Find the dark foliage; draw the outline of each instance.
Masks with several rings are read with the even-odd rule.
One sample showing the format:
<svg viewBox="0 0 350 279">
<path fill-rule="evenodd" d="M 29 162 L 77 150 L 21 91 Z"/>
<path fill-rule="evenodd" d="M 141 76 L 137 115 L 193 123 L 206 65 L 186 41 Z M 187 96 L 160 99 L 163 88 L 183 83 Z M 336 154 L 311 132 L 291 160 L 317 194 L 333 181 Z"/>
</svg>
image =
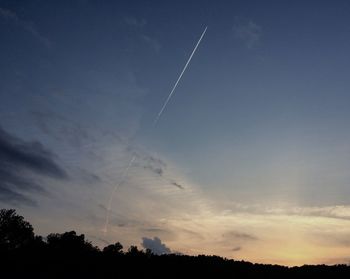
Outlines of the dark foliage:
<svg viewBox="0 0 350 279">
<path fill-rule="evenodd" d="M 23 217 L 16 214 L 15 210 L 11 209 L 10 210 L 0 209 L 0 251 L 11 251 L 23 248 L 33 241 L 34 237 L 33 228 L 30 223 L 26 222 Z"/>
<path fill-rule="evenodd" d="M 111 256 L 118 256 L 123 254 L 123 250 L 122 252 L 123 247 L 121 243 L 117 242 L 117 243 L 109 245 L 103 248 L 103 254 Z"/>
<path fill-rule="evenodd" d="M 123 247 L 119 242 L 107 246 L 101 251 L 85 239 L 84 235 L 78 235 L 73 231 L 60 234 L 49 234 L 45 241 L 39 236 L 34 235 L 32 226 L 13 210 L 2 209 L 0 213 L 0 242 L 1 260 L 0 270 L 1 278 L 120 278 L 124 277 L 131 278 L 247 278 L 253 277 L 270 278 L 302 278 L 307 276 L 311 278 L 322 276 L 326 278 L 349 278 L 350 272 L 350 266 L 344 265 L 338 265 L 330 266 L 322 265 L 295 267 L 291 268 L 276 265 L 254 264 L 247 262 L 230 260 L 216 256 L 191 256 L 170 254 L 164 255 L 155 255 L 148 248 L 146 251 L 140 250 L 135 246 L 131 246 L 127 251 L 123 253 Z"/>
</svg>

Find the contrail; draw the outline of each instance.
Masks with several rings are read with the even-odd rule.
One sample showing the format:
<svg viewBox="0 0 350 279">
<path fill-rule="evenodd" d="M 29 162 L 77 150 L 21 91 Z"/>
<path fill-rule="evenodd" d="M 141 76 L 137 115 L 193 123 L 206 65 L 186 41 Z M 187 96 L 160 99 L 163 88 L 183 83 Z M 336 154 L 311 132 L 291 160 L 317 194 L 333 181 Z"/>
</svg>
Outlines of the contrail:
<svg viewBox="0 0 350 279">
<path fill-rule="evenodd" d="M 207 26 L 206 26 L 199 39 L 192 52 L 183 69 L 177 80 L 172 89 L 170 93 L 160 111 L 154 121 L 153 124 L 155 126 L 171 98 L 179 82 L 187 68 L 195 52 L 206 32 L 207 28 Z"/>
<path fill-rule="evenodd" d="M 108 207 L 106 212 L 106 216 L 105 225 L 103 232 L 106 234 L 108 229 L 110 213 L 113 199 L 114 195 L 116 191 L 124 181 L 124 180 L 128 173 L 130 168 L 132 165 L 135 159 L 135 156 L 133 156 L 130 161 L 127 167 L 123 173 L 121 177 L 121 179 L 118 184 L 114 187 L 109 200 Z"/>
<path fill-rule="evenodd" d="M 173 94 L 177 86 L 188 66 L 201 41 L 205 34 L 207 29 L 207 26 L 206 26 L 199 39 L 192 52 L 180 74 L 170 93 L 160 111 L 152 124 L 156 125 L 159 119 L 167 105 Z M 103 231 L 106 235 L 108 229 L 110 214 L 112 204 L 114 195 L 116 191 L 124 181 L 124 180 L 127 175 L 129 170 L 133 163 L 135 159 L 135 156 L 133 156 L 124 172 L 123 173 L 120 182 L 114 187 L 110 197 L 107 210 L 106 215 L 105 225 Z M 178 186 L 174 184 L 175 186 L 180 187 Z"/>
</svg>

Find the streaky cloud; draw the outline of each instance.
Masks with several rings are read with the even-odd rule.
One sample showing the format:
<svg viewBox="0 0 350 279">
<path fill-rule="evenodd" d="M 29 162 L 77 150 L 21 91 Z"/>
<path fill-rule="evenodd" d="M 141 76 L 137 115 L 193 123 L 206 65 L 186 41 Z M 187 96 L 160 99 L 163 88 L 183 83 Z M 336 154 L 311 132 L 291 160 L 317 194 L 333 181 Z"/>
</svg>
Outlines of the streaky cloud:
<svg viewBox="0 0 350 279">
<path fill-rule="evenodd" d="M 0 125 L 0 200 L 9 203 L 23 203 L 32 205 L 36 204 L 24 193 L 33 192 L 45 192 L 42 186 L 37 183 L 34 174 L 46 177 L 51 177 L 57 179 L 68 179 L 68 175 L 64 169 L 55 162 L 55 155 L 47 149 L 39 142 L 27 142 L 9 134 Z"/>
</svg>

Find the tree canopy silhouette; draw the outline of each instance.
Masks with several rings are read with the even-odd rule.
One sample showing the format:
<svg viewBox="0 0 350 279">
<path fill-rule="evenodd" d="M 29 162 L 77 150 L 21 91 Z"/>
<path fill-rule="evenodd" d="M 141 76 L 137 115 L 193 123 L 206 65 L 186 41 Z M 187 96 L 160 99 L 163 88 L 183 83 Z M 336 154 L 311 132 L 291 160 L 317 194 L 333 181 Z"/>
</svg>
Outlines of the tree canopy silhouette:
<svg viewBox="0 0 350 279">
<path fill-rule="evenodd" d="M 5 251 L 9 251 L 19 249 L 24 247 L 30 243 L 34 240 L 34 235 L 33 228 L 29 222 L 25 221 L 23 217 L 17 214 L 14 209 L 0 209 L 0 250 Z"/>
<path fill-rule="evenodd" d="M 149 249 L 141 250 L 136 246 L 130 246 L 124 253 L 122 244 L 118 242 L 104 247 L 102 251 L 86 240 L 84 235 L 71 231 L 59 234 L 51 233 L 45 238 L 34 235 L 33 228 L 23 217 L 18 215 L 14 209 L 0 209 L 0 216 L 0 278 L 82 278 L 86 279 L 93 278 L 117 278 L 126 275 L 131 278 L 149 277 L 154 278 L 205 278 L 209 277 L 218 278 L 236 278 L 254 276 L 273 278 L 294 278 L 307 276 L 312 277 L 320 276 L 336 278 L 350 278 L 350 265 L 336 265 L 332 266 L 322 265 L 295 267 L 291 268 L 277 265 L 259 264 L 228 259 L 217 256 L 208 256 L 204 255 L 192 256 L 173 254 L 166 254 L 158 255 Z"/>
<path fill-rule="evenodd" d="M 69 231 L 71 232 L 67 232 L 60 234 L 56 233 L 52 233 L 47 236 L 47 244 L 49 248 L 55 250 L 56 252 L 75 253 L 85 253 L 98 251 L 98 248 L 93 246 L 90 242 L 86 241 L 85 238 L 84 234 L 78 235 L 77 235 L 75 231 Z"/>
<path fill-rule="evenodd" d="M 123 254 L 123 245 L 119 242 L 114 243 L 116 244 L 112 244 L 107 246 L 103 248 L 103 253 L 109 255 L 119 255 Z"/>
</svg>

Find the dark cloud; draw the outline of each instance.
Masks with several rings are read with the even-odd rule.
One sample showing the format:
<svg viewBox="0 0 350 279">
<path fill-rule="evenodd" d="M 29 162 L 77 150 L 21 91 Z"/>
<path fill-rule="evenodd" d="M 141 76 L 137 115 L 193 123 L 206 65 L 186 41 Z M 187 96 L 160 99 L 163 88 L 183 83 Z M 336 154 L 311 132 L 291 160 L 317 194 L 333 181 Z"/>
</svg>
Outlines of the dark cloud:
<svg viewBox="0 0 350 279">
<path fill-rule="evenodd" d="M 98 207 L 104 211 L 108 211 L 107 210 L 106 206 L 102 204 L 98 204 Z"/>
<path fill-rule="evenodd" d="M 152 155 L 145 151 L 134 146 L 129 145 L 126 150 L 132 153 L 132 155 L 136 158 L 135 163 L 135 165 L 139 167 L 150 170 L 158 175 L 162 175 L 167 167 L 167 164 L 161 159 Z"/>
<path fill-rule="evenodd" d="M 231 238 L 243 240 L 248 241 L 254 241 L 259 239 L 256 236 L 242 232 L 234 231 L 229 231 L 231 232 L 224 233 L 223 236 L 225 238 Z"/>
<path fill-rule="evenodd" d="M 147 155 L 142 158 L 143 164 L 144 169 L 147 169 L 151 171 L 157 175 L 162 176 L 166 167 L 166 163 L 160 159 L 155 157 L 151 155 Z"/>
<path fill-rule="evenodd" d="M 158 176 L 160 176 L 169 183 L 179 189 L 183 190 L 185 189 L 183 186 L 172 179 L 169 178 L 164 174 L 166 170 L 167 166 L 167 164 L 162 160 L 151 155 L 143 154 L 139 151 L 128 148 L 129 151 L 133 152 L 134 156 L 138 158 L 138 163 L 135 163 L 135 165 L 149 171 Z"/>
<path fill-rule="evenodd" d="M 242 250 L 242 247 L 241 246 L 237 246 L 233 248 L 232 251 L 236 252 Z"/>
<path fill-rule="evenodd" d="M 147 161 L 151 163 L 159 165 L 165 167 L 167 166 L 165 162 L 162 160 L 158 158 L 156 158 L 153 156 L 148 156 L 144 159 Z"/>
<path fill-rule="evenodd" d="M 162 168 L 153 166 L 154 165 L 147 164 L 149 165 L 145 165 L 144 168 L 145 169 L 147 169 L 151 171 L 157 175 L 162 176 L 164 171 L 163 170 Z"/>
<path fill-rule="evenodd" d="M 184 187 L 176 182 L 172 182 L 171 184 L 182 190 L 184 190 Z"/>
<path fill-rule="evenodd" d="M 9 189 L 5 183 L 1 182 L 0 185 L 0 201 L 8 203 L 15 204 L 19 203 L 26 204 L 31 206 L 35 206 L 37 204 L 36 203 L 26 196 L 10 189 Z M 3 180 L 2 176 L 0 179 Z"/>
<path fill-rule="evenodd" d="M 153 239 L 145 237 L 143 237 L 142 240 L 142 246 L 146 249 L 150 249 L 154 254 L 158 255 L 167 254 L 171 253 L 171 250 L 163 243 L 161 241 L 158 237 L 154 237 Z"/>
<path fill-rule="evenodd" d="M 124 223 L 120 223 L 116 225 L 119 227 L 125 227 L 127 225 Z"/>
<path fill-rule="evenodd" d="M 38 142 L 26 142 L 9 134 L 0 127 L 0 200 L 11 203 L 17 202 L 32 203 L 31 201 L 24 192 L 44 192 L 43 188 L 34 180 L 33 174 L 37 174 L 58 179 L 65 179 L 68 177 L 66 173 L 54 160 L 54 156 L 51 152 L 44 148 L 42 144 Z"/>
<path fill-rule="evenodd" d="M 53 161 L 53 154 L 44 148 L 42 144 L 38 142 L 25 142 L 21 140 L 10 135 L 1 128 L 0 129 L 0 153 L 2 169 L 4 168 L 8 169 L 13 167 L 24 168 L 31 170 L 35 172 L 57 178 L 66 178 L 66 173 Z"/>
</svg>

